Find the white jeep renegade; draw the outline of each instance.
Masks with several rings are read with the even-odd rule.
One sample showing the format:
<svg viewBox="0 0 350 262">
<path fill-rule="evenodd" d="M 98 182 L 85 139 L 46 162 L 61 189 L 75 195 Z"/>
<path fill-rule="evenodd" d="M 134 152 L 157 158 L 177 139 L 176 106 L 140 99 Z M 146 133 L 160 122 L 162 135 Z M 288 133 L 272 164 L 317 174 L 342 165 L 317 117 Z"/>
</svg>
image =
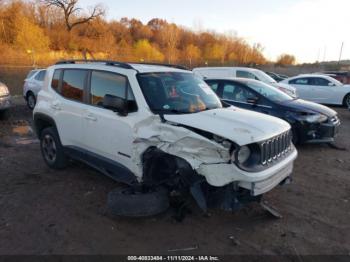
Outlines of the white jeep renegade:
<svg viewBox="0 0 350 262">
<path fill-rule="evenodd" d="M 190 71 L 175 66 L 148 64 L 131 64 L 109 61 L 76 61 L 61 61 L 48 69 L 43 88 L 39 93 L 34 113 L 34 121 L 36 132 L 41 142 L 41 149 L 45 161 L 50 167 L 60 169 L 65 167 L 69 158 L 80 160 L 116 180 L 131 186 L 141 188 L 145 194 L 160 187 L 169 192 L 190 192 L 201 208 L 218 207 L 232 211 L 248 201 L 260 200 L 262 194 L 289 180 L 297 152 L 291 141 L 290 125 L 280 119 L 222 104 L 213 91 L 200 79 Z"/>
</svg>

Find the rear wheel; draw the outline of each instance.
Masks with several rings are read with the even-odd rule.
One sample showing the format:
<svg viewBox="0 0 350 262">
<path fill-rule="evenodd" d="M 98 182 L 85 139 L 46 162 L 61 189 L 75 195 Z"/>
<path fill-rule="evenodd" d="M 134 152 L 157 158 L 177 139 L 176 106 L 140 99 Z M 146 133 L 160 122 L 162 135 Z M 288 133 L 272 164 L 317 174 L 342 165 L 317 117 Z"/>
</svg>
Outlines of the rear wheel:
<svg viewBox="0 0 350 262">
<path fill-rule="evenodd" d="M 27 101 L 27 105 L 29 109 L 33 110 L 36 104 L 36 99 L 33 93 L 31 92 L 30 91 L 27 95 L 26 99 Z"/>
<path fill-rule="evenodd" d="M 350 94 L 348 94 L 344 97 L 343 104 L 343 105 L 347 107 L 348 108 L 350 108 Z"/>
<path fill-rule="evenodd" d="M 59 137 L 55 128 L 51 127 L 47 128 L 46 128 L 41 132 L 40 141 L 41 151 L 44 159 L 46 163 L 50 168 L 57 169 L 62 169 L 66 167 L 67 165 L 67 159 L 60 141 Z"/>
</svg>

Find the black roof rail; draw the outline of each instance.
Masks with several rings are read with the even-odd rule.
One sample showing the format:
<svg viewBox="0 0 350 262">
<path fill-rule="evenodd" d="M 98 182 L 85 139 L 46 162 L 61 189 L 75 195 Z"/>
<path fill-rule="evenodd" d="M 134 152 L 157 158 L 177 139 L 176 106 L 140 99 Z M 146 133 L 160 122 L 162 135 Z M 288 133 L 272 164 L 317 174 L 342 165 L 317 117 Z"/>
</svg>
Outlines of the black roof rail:
<svg viewBox="0 0 350 262">
<path fill-rule="evenodd" d="M 185 70 L 191 71 L 190 70 L 188 67 L 180 65 L 159 63 L 149 63 L 145 62 L 145 63 L 136 62 L 131 64 L 147 65 L 149 65 L 162 66 L 175 68 Z"/>
<path fill-rule="evenodd" d="M 115 66 L 120 67 L 126 69 L 134 69 L 130 64 L 122 62 L 110 60 L 89 60 L 79 59 L 77 60 L 63 60 L 56 62 L 56 65 L 68 64 L 85 63 L 104 63 L 107 65 L 111 66 Z"/>
</svg>

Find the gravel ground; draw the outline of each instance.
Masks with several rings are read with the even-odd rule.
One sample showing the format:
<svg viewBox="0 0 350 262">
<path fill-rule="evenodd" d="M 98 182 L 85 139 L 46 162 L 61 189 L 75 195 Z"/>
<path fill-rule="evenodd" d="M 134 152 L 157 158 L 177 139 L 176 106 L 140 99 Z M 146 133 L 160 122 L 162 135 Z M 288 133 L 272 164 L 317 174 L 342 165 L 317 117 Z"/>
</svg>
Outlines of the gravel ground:
<svg viewBox="0 0 350 262">
<path fill-rule="evenodd" d="M 38 144 L 31 131 L 31 113 L 25 106 L 21 98 L 17 98 L 15 107 L 11 110 L 9 118 L 0 120 L 0 254 L 165 254 L 169 255 L 182 254 L 228 254 L 307 255 L 311 254 L 350 255 L 350 112 L 340 108 L 334 108 L 339 112 L 342 123 L 342 128 L 336 145 L 346 148 L 341 150 L 324 145 L 306 145 L 298 147 L 299 156 L 295 164 L 294 179 L 293 184 L 276 188 L 264 198 L 284 216 L 281 220 L 273 218 L 258 206 L 253 205 L 233 214 L 214 210 L 210 217 L 204 217 L 195 205 L 182 223 L 174 221 L 172 209 L 164 214 L 149 218 L 131 219 L 110 217 L 105 211 L 107 193 L 120 185 L 83 164 L 73 163 L 65 171 L 50 170 L 43 162 Z M 171 252 L 175 249 L 188 248 L 192 251 Z"/>
</svg>

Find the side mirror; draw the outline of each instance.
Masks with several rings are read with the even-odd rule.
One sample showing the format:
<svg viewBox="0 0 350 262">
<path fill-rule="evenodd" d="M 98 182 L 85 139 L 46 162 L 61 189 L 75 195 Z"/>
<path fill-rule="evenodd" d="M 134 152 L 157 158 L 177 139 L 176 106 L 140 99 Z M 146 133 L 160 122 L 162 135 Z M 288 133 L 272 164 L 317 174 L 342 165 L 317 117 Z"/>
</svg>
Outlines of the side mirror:
<svg viewBox="0 0 350 262">
<path fill-rule="evenodd" d="M 258 97 L 248 97 L 247 99 L 247 103 L 254 104 L 254 105 L 257 104 L 257 103 L 259 99 Z"/>
<path fill-rule="evenodd" d="M 335 84 L 333 83 L 328 83 L 328 86 L 335 86 Z"/>
<path fill-rule="evenodd" d="M 104 96 L 103 103 L 103 107 L 107 109 L 109 109 L 115 112 L 118 112 L 120 115 L 125 116 L 128 114 L 128 107 L 126 99 L 125 99 L 115 96 L 107 94 Z"/>
</svg>

